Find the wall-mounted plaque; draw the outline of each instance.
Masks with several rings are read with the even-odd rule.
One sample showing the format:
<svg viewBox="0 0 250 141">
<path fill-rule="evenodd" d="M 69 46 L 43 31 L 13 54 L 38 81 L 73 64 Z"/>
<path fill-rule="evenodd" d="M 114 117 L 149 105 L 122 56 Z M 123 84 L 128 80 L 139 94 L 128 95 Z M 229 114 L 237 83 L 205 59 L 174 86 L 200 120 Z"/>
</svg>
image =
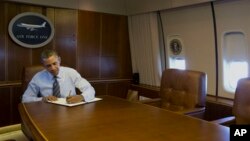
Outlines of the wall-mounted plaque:
<svg viewBox="0 0 250 141">
<path fill-rule="evenodd" d="M 172 39 L 174 40 L 171 40 L 170 44 L 170 48 L 171 52 L 175 55 L 179 55 L 180 54 L 182 50 L 182 46 L 180 40 L 176 39 Z"/>
<path fill-rule="evenodd" d="M 52 24 L 48 18 L 40 14 L 31 12 L 27 12 L 16 15 L 10 22 L 8 28 L 10 37 L 18 44 L 24 47 L 31 48 L 38 48 L 43 46 L 49 43 L 52 39 L 54 35 L 54 28 Z"/>
</svg>

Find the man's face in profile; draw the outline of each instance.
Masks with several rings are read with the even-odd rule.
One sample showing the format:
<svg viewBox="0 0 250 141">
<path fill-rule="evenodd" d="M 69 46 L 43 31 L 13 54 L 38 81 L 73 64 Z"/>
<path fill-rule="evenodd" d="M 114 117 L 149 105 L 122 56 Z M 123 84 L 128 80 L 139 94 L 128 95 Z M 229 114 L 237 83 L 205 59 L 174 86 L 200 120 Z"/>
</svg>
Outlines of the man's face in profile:
<svg viewBox="0 0 250 141">
<path fill-rule="evenodd" d="M 54 76 L 58 75 L 59 71 L 60 63 L 61 59 L 60 61 L 60 57 L 54 55 L 46 59 L 43 59 L 43 64 L 46 70 L 52 74 Z"/>
</svg>

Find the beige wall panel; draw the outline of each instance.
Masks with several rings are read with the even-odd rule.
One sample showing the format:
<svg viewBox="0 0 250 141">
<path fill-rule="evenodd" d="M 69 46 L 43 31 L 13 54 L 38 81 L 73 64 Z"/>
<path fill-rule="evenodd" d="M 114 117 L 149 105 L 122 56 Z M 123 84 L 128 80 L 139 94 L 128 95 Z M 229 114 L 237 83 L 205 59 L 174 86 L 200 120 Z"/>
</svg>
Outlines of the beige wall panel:
<svg viewBox="0 0 250 141">
<path fill-rule="evenodd" d="M 145 13 L 149 12 L 162 10 L 179 7 L 184 6 L 192 5 L 197 4 L 209 2 L 215 0 L 125 0 L 126 2 L 127 10 L 127 14 L 130 15 L 134 15 L 140 13 Z"/>
<path fill-rule="evenodd" d="M 223 42 L 222 40 L 224 33 L 234 31 L 239 31 L 245 34 L 245 39 L 246 37 L 248 48 L 250 44 L 250 35 L 249 37 L 250 31 L 250 15 L 249 17 L 250 9 L 250 1 L 248 0 L 235 0 L 233 1 L 221 1 L 215 2 L 215 10 L 216 20 L 217 30 L 218 44 L 219 64 L 219 86 L 218 95 L 222 97 L 232 98 L 234 97 L 234 93 L 225 91 L 223 84 L 222 60 L 222 56 L 223 52 L 222 51 Z"/>
<path fill-rule="evenodd" d="M 214 1 L 216 0 L 171 0 L 171 6 L 172 8 L 175 7 L 185 6 L 190 5 L 202 3 L 207 2 Z"/>
<path fill-rule="evenodd" d="M 156 11 L 164 9 L 169 9 L 171 6 L 171 0 L 126 0 L 127 10 L 127 14 L 130 15 L 134 15 L 140 13 L 145 13 L 149 12 Z"/>
<path fill-rule="evenodd" d="M 186 59 L 186 69 L 197 70 L 201 71 L 206 72 L 208 80 L 208 86 L 207 90 L 208 94 L 215 95 L 216 83 L 215 55 L 214 38 L 214 33 L 212 15 L 210 4 L 201 4 L 203 5 L 192 6 L 180 8 L 169 10 L 162 12 L 162 18 L 164 31 L 165 41 L 167 44 L 166 48 L 169 48 L 169 40 L 173 38 L 178 37 L 182 42 L 182 46 L 184 47 Z"/>
</svg>

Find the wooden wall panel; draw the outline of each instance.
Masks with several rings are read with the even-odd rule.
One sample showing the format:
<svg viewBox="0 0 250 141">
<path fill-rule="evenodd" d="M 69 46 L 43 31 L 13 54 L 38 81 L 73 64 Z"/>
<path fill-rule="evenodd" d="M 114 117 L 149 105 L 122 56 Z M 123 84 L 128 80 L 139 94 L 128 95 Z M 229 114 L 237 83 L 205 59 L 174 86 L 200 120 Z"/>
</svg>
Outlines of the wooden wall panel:
<svg viewBox="0 0 250 141">
<path fill-rule="evenodd" d="M 103 95 L 107 95 L 107 85 L 109 84 L 105 83 L 97 82 L 93 82 L 90 84 L 94 87 L 95 91 L 95 95 L 98 96 Z"/>
<path fill-rule="evenodd" d="M 100 66 L 99 68 L 100 61 L 99 57 L 95 56 L 81 56 L 77 57 L 81 59 L 79 59 L 79 72 L 82 76 L 83 77 L 87 78 L 89 80 L 94 80 L 99 79 L 99 72 Z"/>
<path fill-rule="evenodd" d="M 1 77 L 9 81 L 13 81 L 20 80 L 21 72 L 23 66 L 38 65 L 40 64 L 40 55 L 42 51 L 47 48 L 51 49 L 55 48 L 62 57 L 62 64 L 76 69 L 76 54 L 77 38 L 76 34 L 77 26 L 77 11 L 75 10 L 55 8 L 47 8 L 45 7 L 13 3 L 5 3 L 4 6 L 6 13 L 2 16 L 6 18 L 4 25 L 4 29 L 6 29 L 5 37 L 7 37 L 7 41 L 6 46 L 8 56 L 7 61 L 7 69 L 1 71 L 8 71 L 6 78 L 4 73 L 2 73 Z M 8 24 L 13 17 L 22 12 L 34 12 L 42 14 L 46 16 L 54 23 L 55 29 L 55 35 L 53 41 L 41 48 L 31 49 L 20 46 L 13 42 L 9 36 L 6 36 L 8 33 L 7 28 Z M 1 44 L 3 44 L 4 39 L 0 35 Z M 1 46 L 0 49 L 4 51 L 4 47 Z M 4 61 L 3 59 L 0 61 Z"/>
<path fill-rule="evenodd" d="M 59 36 L 57 37 L 64 36 L 72 36 L 70 37 L 76 36 L 77 20 L 77 10 L 67 9 L 63 9 L 55 8 L 55 17 L 54 21 L 56 32 L 55 36 Z"/>
<path fill-rule="evenodd" d="M 9 81 L 16 80 L 20 79 L 21 73 L 20 74 L 22 66 L 26 64 L 30 64 L 31 62 L 31 58 L 30 60 L 31 55 L 28 49 L 21 47 L 15 43 L 13 41 L 8 34 L 8 25 L 12 18 L 14 17 L 21 12 L 21 10 L 20 6 L 17 5 L 19 4 L 11 3 L 6 3 L 5 8 L 6 13 L 5 14 L 5 19 L 6 35 L 5 35 L 7 39 L 6 47 L 7 59 L 6 79 Z M 28 61 L 23 61 L 23 60 L 27 60 Z"/>
<path fill-rule="evenodd" d="M 130 81 L 124 81 L 122 82 L 117 83 L 113 82 L 108 84 L 107 93 L 109 95 L 110 95 L 122 98 L 126 98 L 128 91 L 128 90 L 130 86 Z"/>
<path fill-rule="evenodd" d="M 2 86 L 5 84 L 0 83 L 0 127 L 3 126 L 5 126 L 11 124 L 15 124 L 20 123 L 20 116 L 18 110 L 18 105 L 21 101 L 21 99 L 20 99 L 22 94 L 20 93 L 21 89 L 21 86 L 19 85 L 13 84 L 15 85 Z"/>
<path fill-rule="evenodd" d="M 6 51 L 5 46 L 5 41 L 4 34 L 3 36 L 0 32 L 0 65 L 1 63 L 0 72 L 0 81 L 4 81 L 5 79 L 5 74 L 6 76 L 5 71 L 5 65 L 6 67 L 5 60 L 6 58 L 5 49 Z M 1 27 L 1 22 L 0 25 Z"/>
<path fill-rule="evenodd" d="M 79 72 L 83 75 L 92 80 L 95 79 L 107 79 L 128 78 L 132 78 L 132 70 L 131 66 L 130 53 L 128 33 L 127 18 L 126 16 L 98 13 L 83 11 L 79 11 L 78 16 L 78 64 Z M 92 64 L 88 63 L 91 62 Z"/>
<path fill-rule="evenodd" d="M 119 68 L 118 68 L 120 63 L 118 59 L 118 57 L 112 56 L 103 56 L 99 59 L 101 59 L 101 64 L 100 68 L 101 66 L 100 73 L 100 78 L 104 79 L 111 78 L 119 78 Z"/>
<path fill-rule="evenodd" d="M 8 119 L 11 119 L 11 109 L 10 94 L 10 90 L 6 88 L 0 88 L 0 101 L 1 99 L 0 106 L 0 126 L 4 126 L 10 124 L 10 120 Z"/>
<path fill-rule="evenodd" d="M 78 11 L 78 42 L 77 46 L 78 46 L 77 50 L 77 54 L 78 60 L 77 58 L 78 67 L 77 67 L 79 72 L 90 79 L 99 79 L 99 75 L 100 67 L 99 68 L 100 60 L 100 52 L 101 46 L 100 41 L 100 37 L 101 27 L 100 29 L 101 22 L 100 17 L 100 13 L 91 12 L 85 11 Z"/>
<path fill-rule="evenodd" d="M 119 38 L 119 33 L 121 32 L 121 28 L 123 27 L 120 26 L 121 20 L 121 16 L 108 14 L 102 14 L 102 48 L 103 48 L 102 52 L 102 56 L 112 56 L 117 57 L 119 54 L 120 43 Z"/>
<path fill-rule="evenodd" d="M 125 16 L 116 15 L 108 14 L 102 14 L 102 48 L 101 61 L 102 59 L 101 66 L 101 77 L 106 78 L 106 77 L 117 78 L 131 78 L 132 70 L 131 66 L 130 53 L 128 33 L 127 17 Z"/>
<path fill-rule="evenodd" d="M 20 115 L 18 109 L 18 105 L 21 101 L 21 99 L 22 93 L 20 93 L 21 91 L 21 86 L 14 86 L 16 87 L 12 87 L 11 90 L 11 123 L 14 124 L 20 123 Z"/>
<path fill-rule="evenodd" d="M 120 63 L 119 70 L 119 77 L 122 78 L 132 78 L 132 69 L 130 48 L 129 41 L 128 24 L 127 17 L 123 16 L 121 17 L 120 17 L 119 30 L 120 28 L 119 37 L 118 35 L 119 43 L 119 54 L 118 59 Z"/>
<path fill-rule="evenodd" d="M 0 65 L 1 63 L 0 72 L 0 81 L 4 81 L 5 79 L 5 69 L 6 63 L 5 65 L 6 57 L 5 50 L 6 52 L 5 43 L 5 34 L 6 34 L 5 30 L 4 26 L 5 28 L 5 21 L 4 23 L 5 19 L 5 12 L 4 5 L 0 3 Z"/>
<path fill-rule="evenodd" d="M 108 14 L 102 14 L 102 38 L 101 42 L 102 46 L 101 55 L 101 70 L 100 77 L 103 78 L 120 78 L 131 77 L 132 72 L 130 56 L 129 41 L 128 32 L 127 17 L 125 16 L 116 15 Z M 127 62 L 124 60 L 125 58 Z"/>
<path fill-rule="evenodd" d="M 77 12 L 76 10 L 64 9 L 60 9 L 56 8 L 55 11 L 55 17 L 54 21 L 55 27 L 55 37 L 54 35 L 55 41 L 55 48 L 58 52 L 62 59 L 62 65 L 68 66 L 69 67 L 76 68 L 76 53 L 77 39 L 76 35 L 77 19 Z"/>
<path fill-rule="evenodd" d="M 99 56 L 100 54 L 100 41 L 101 23 L 101 17 L 100 19 L 101 14 L 100 13 L 85 11 L 78 11 L 78 38 L 79 56 L 81 55 L 88 56 Z"/>
<path fill-rule="evenodd" d="M 29 50 L 25 48 L 20 48 L 20 46 L 16 45 L 16 44 L 9 40 L 8 45 L 8 70 L 7 68 L 8 75 L 7 80 L 10 81 L 20 80 L 21 78 L 21 71 L 23 67 L 23 66 L 27 66 L 27 65 L 31 64 L 31 55 Z"/>
<path fill-rule="evenodd" d="M 91 85 L 95 88 L 96 94 L 96 96 L 105 95 L 110 95 L 122 98 L 126 98 L 127 93 L 129 88 L 130 88 L 131 80 L 127 79 L 118 79 L 116 80 L 108 80 L 94 81 L 90 81 Z"/>
<path fill-rule="evenodd" d="M 37 59 L 37 55 L 32 55 L 33 53 L 37 54 L 40 53 L 39 49 L 29 49 L 16 44 L 17 43 L 14 43 L 10 37 L 11 36 L 7 36 L 8 41 L 7 45 L 8 51 L 8 58 L 7 69 L 8 73 L 7 76 L 7 80 L 10 81 L 20 80 L 21 76 L 21 71 L 23 67 L 24 66 L 28 66 L 33 64 L 33 65 L 39 62 L 40 62 L 38 57 Z M 43 13 L 43 7 L 26 5 L 22 4 L 11 3 L 7 3 L 5 9 L 6 7 L 6 11 L 7 11 L 5 15 L 7 18 L 6 22 L 6 26 L 14 16 L 23 12 L 32 12 Z M 32 62 L 35 60 L 35 63 Z"/>
<path fill-rule="evenodd" d="M 80 73 L 82 75 L 91 80 L 100 79 L 108 79 L 131 78 L 132 74 L 129 43 L 128 36 L 127 17 L 118 15 L 107 14 L 85 11 L 80 11 L 68 9 L 54 8 L 50 8 L 26 5 L 25 4 L 7 3 L 6 6 L 6 26 L 12 18 L 21 12 L 25 12 L 29 11 L 41 13 L 48 17 L 50 20 L 54 22 L 55 30 L 55 36 L 52 42 L 42 48 L 32 49 L 25 48 L 18 45 L 11 40 L 9 36 L 7 39 L 7 52 L 8 56 L 7 61 L 7 75 L 6 79 L 10 81 L 20 80 L 21 71 L 23 66 L 36 65 L 40 64 L 40 53 L 46 48 L 53 48 L 57 50 L 62 59 L 62 65 L 68 66 L 77 69 Z"/>
</svg>

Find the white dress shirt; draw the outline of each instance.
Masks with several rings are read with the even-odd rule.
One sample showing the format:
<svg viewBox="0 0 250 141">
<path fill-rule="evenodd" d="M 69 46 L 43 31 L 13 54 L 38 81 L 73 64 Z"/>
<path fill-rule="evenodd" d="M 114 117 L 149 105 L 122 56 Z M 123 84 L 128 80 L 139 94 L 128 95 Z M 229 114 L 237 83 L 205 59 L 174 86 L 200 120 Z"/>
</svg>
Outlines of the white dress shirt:
<svg viewBox="0 0 250 141">
<path fill-rule="evenodd" d="M 60 91 L 61 97 L 65 97 L 69 96 L 69 93 L 71 93 L 71 96 L 76 94 L 75 88 L 77 88 L 82 92 L 81 94 L 84 98 L 85 101 L 88 102 L 95 98 L 95 90 L 87 80 L 81 77 L 81 75 L 75 70 L 71 68 L 61 66 L 59 69 L 59 74 L 57 75 L 57 79 L 60 86 Z M 42 101 L 42 97 L 46 96 L 53 95 L 53 85 L 54 79 L 53 75 L 46 70 L 45 69 L 34 75 L 34 76 L 30 82 L 29 83 L 28 87 L 24 93 L 22 97 L 22 102 Z"/>
</svg>

